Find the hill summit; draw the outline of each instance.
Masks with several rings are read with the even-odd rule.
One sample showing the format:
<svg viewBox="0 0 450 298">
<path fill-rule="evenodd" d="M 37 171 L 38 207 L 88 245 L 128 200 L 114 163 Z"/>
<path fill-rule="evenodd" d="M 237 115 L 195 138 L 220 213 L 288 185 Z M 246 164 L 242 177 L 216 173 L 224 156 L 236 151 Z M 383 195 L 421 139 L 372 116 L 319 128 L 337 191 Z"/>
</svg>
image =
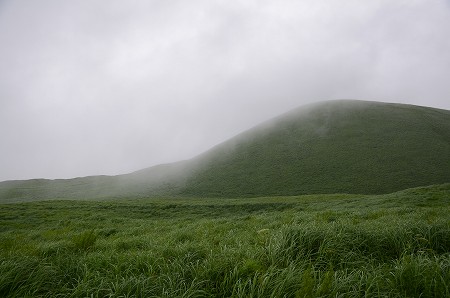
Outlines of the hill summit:
<svg viewBox="0 0 450 298">
<path fill-rule="evenodd" d="M 33 180 L 33 187 L 28 187 L 28 191 L 22 191 L 30 181 L 0 183 L 0 197 L 5 196 L 8 188 L 9 194 L 21 197 L 28 195 L 53 197 L 152 196 L 159 195 L 174 196 L 240 197 L 307 194 L 320 193 L 346 193 L 379 194 L 420 186 L 450 182 L 450 111 L 410 105 L 348 100 L 338 100 L 319 103 L 301 107 L 254 127 L 194 158 L 186 161 L 153 167 L 130 174 L 112 177 L 90 177 L 56 181 L 42 180 Z"/>
<path fill-rule="evenodd" d="M 386 193 L 418 186 L 450 182 L 450 111 L 408 105 L 342 100 L 321 103 L 299 108 L 256 127 L 220 145 L 190 162 L 197 165 L 179 193 L 190 195 L 225 196 L 247 196 L 288 195 L 318 193 L 360 193 L 371 194 Z"/>
</svg>

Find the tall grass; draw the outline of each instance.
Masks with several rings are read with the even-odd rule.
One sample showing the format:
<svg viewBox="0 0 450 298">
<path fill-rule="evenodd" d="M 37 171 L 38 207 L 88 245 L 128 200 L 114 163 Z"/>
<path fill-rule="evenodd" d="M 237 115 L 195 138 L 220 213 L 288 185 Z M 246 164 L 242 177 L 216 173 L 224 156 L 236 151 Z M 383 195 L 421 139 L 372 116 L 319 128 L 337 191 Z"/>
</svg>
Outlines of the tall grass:
<svg viewBox="0 0 450 298">
<path fill-rule="evenodd" d="M 450 297 L 450 223 L 448 217 L 450 206 L 448 188 L 432 187 L 427 192 L 416 190 L 383 196 L 365 197 L 347 195 L 264 198 L 241 200 L 194 199 L 190 200 L 141 200 L 98 202 L 48 202 L 0 205 L 0 297 Z"/>
</svg>

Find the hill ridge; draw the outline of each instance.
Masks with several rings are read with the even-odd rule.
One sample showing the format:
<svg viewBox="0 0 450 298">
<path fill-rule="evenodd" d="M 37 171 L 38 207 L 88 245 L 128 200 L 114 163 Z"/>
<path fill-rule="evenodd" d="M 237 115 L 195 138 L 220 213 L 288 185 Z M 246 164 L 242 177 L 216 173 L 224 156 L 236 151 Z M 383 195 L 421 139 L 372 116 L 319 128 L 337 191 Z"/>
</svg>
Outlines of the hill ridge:
<svg viewBox="0 0 450 298">
<path fill-rule="evenodd" d="M 0 182 L 0 198 L 11 197 L 33 197 L 37 198 L 62 197 L 87 198 L 137 196 L 176 196 L 243 197 L 274 195 L 292 195 L 322 193 L 351 193 L 374 194 L 388 193 L 409 188 L 450 182 L 450 111 L 413 105 L 354 100 L 337 100 L 311 104 L 294 109 L 251 128 L 189 160 L 155 166 L 124 175 L 87 177 L 65 180 Z"/>
</svg>

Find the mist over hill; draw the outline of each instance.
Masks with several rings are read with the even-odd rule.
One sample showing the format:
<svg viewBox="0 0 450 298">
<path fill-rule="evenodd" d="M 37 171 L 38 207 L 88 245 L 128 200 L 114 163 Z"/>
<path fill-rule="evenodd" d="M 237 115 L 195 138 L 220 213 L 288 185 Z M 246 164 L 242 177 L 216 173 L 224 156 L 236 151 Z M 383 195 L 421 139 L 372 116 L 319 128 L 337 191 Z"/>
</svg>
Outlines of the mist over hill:
<svg viewBox="0 0 450 298">
<path fill-rule="evenodd" d="M 324 102 L 301 107 L 252 128 L 192 159 L 148 168 L 130 174 L 115 176 L 100 176 L 61 180 L 44 180 L 9 181 L 0 183 L 0 200 L 17 200 L 70 198 L 81 199 L 117 197 L 176 196 L 230 197 L 242 197 L 323 193 L 347 193 L 376 194 L 387 193 L 413 187 L 450 182 L 450 111 L 410 105 L 348 100 Z"/>
</svg>

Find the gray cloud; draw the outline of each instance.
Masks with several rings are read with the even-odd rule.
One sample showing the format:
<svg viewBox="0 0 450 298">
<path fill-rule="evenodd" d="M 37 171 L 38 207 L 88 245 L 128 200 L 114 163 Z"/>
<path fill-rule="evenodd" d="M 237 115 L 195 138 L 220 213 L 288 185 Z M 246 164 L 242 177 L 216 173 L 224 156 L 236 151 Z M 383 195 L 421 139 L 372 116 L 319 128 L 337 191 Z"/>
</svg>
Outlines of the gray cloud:
<svg viewBox="0 0 450 298">
<path fill-rule="evenodd" d="M 0 2 L 0 180 L 44 177 L 49 178 L 124 173 L 160 163 L 189 158 L 264 120 L 303 104 L 328 99 L 351 98 L 408 103 L 450 109 L 450 54 L 450 7 L 448 1 L 350 1 L 117 1 L 6 1 Z"/>
</svg>

